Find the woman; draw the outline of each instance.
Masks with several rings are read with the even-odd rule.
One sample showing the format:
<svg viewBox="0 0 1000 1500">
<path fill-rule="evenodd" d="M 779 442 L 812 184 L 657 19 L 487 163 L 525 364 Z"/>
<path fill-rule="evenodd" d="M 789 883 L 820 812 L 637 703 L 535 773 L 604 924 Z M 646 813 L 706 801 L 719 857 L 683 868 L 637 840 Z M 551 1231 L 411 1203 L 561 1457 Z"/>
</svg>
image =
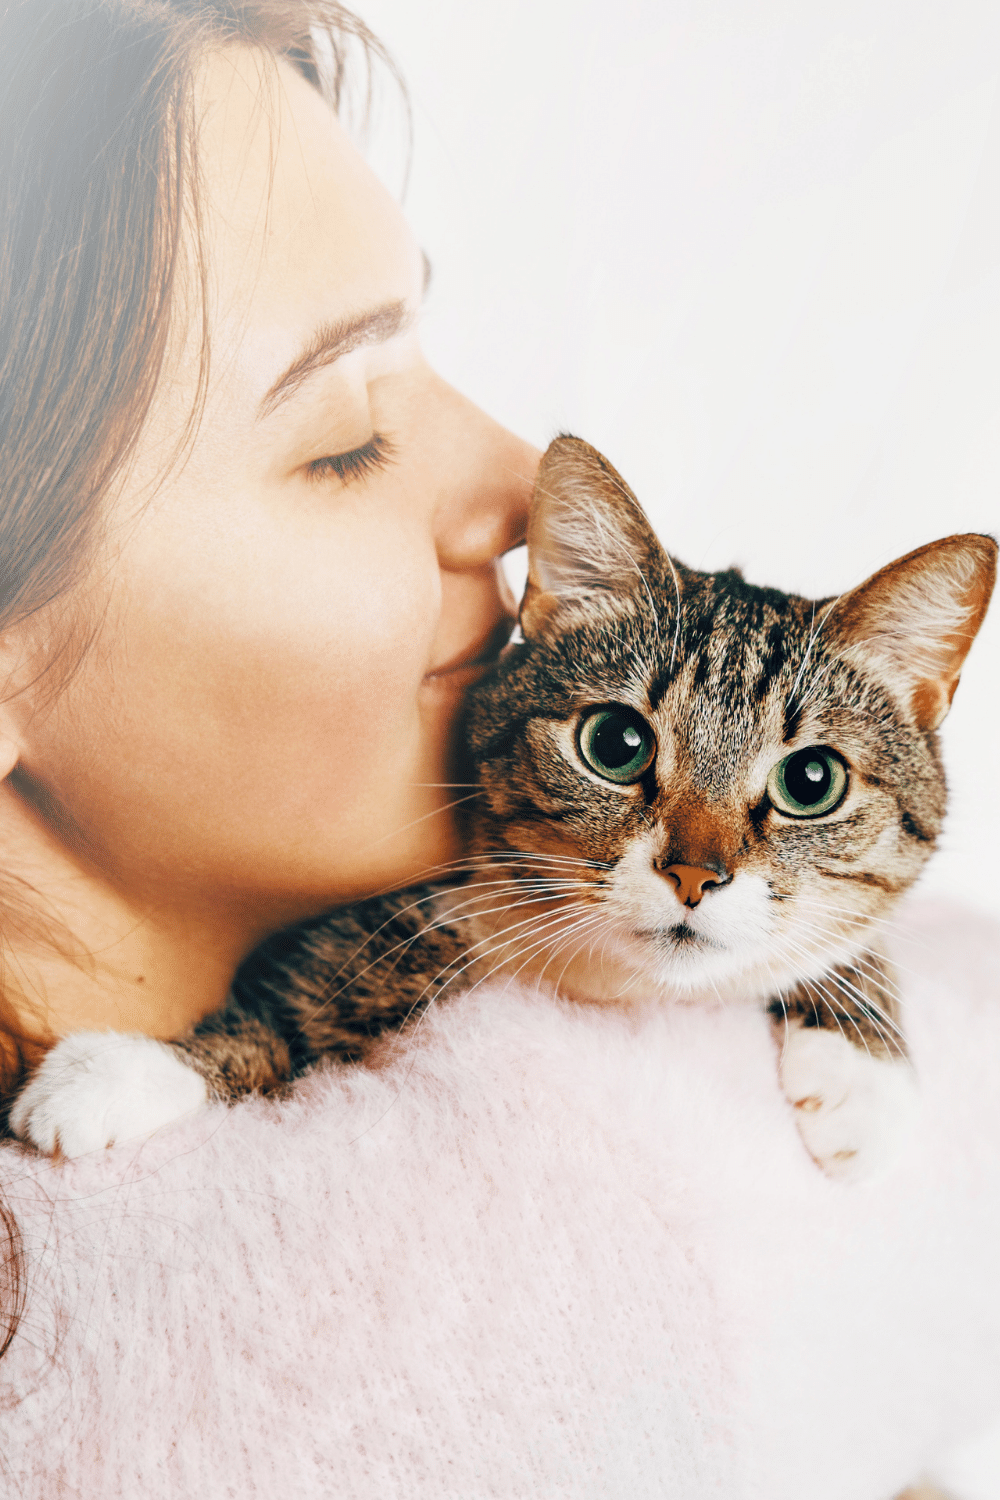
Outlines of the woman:
<svg viewBox="0 0 1000 1500">
<path fill-rule="evenodd" d="M 2 725 L 1 858 L 24 917 L 7 938 L 5 999 L 11 1032 L 36 1043 L 91 1026 L 171 1036 L 220 1004 L 239 959 L 279 926 L 415 875 L 457 854 L 449 753 L 461 693 L 508 637 L 512 608 L 496 559 L 520 540 L 537 455 L 446 386 L 421 359 L 417 322 L 428 268 L 401 214 L 334 121 L 307 56 L 311 18 L 342 19 L 336 5 L 243 7 L 113 3 L 87 11 L 30 0 L 5 21 L 22 53 L 4 45 L 18 91 L 39 97 L 6 147 L 4 451 L 14 476 L 4 514 L 6 675 Z M 44 187 L 18 166 L 32 152 L 54 171 Z"/>
<path fill-rule="evenodd" d="M 8 1103 L 30 1067 L 57 1037 L 91 1027 L 172 1036 L 220 1004 L 238 962 L 268 933 L 298 918 L 402 881 L 457 854 L 449 753 L 461 693 L 506 640 L 513 610 L 496 559 L 520 540 L 537 455 L 446 386 L 421 359 L 417 322 L 428 269 L 399 209 L 361 160 L 324 100 L 309 27 L 327 26 L 328 96 L 339 88 L 338 48 L 350 33 L 375 50 L 374 39 L 336 4 L 115 3 L 86 6 L 25 0 L 8 8 L 0 25 L 3 65 L 0 434 L 6 480 L 0 540 L 5 678 L 0 735 L 0 846 L 4 875 L 3 1093 Z"/>
</svg>

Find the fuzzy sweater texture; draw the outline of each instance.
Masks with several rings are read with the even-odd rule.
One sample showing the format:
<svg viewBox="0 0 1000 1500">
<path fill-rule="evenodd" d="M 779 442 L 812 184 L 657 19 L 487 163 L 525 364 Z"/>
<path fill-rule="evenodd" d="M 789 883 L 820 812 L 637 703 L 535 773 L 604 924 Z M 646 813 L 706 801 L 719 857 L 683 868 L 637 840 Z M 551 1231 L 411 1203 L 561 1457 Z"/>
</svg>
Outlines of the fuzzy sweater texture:
<svg viewBox="0 0 1000 1500">
<path fill-rule="evenodd" d="M 883 1181 L 855 1187 L 827 1181 L 805 1155 L 778 1082 L 766 1018 L 753 1009 L 700 1010 L 678 1004 L 585 1008 L 493 983 L 434 1011 L 375 1068 L 323 1068 L 300 1082 L 287 1100 L 215 1108 L 144 1143 L 57 1165 L 13 1145 L 0 1150 L 2 1184 L 23 1228 L 30 1268 L 28 1313 L 1 1373 L 0 1494 L 21 1500 L 334 1500 L 708 1500 L 887 1500 L 1000 1415 L 1000 932 L 983 918 L 926 905 L 909 907 L 896 942 L 923 1111 L 905 1157 Z"/>
</svg>

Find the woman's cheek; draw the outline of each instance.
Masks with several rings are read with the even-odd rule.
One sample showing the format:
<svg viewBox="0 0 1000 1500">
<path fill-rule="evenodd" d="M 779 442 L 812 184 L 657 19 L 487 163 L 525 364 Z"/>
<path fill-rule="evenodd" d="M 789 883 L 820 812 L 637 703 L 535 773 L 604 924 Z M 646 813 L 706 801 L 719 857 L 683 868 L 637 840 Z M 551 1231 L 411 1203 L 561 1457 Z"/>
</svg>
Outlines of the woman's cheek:
<svg viewBox="0 0 1000 1500">
<path fill-rule="evenodd" d="M 359 694 L 379 716 L 394 718 L 413 709 L 422 678 L 428 669 L 440 611 L 440 582 L 435 555 L 424 539 L 401 531 L 364 538 L 364 543 L 344 555 L 333 589 L 335 643 L 331 649 L 342 679 L 352 679 Z"/>
<path fill-rule="evenodd" d="M 271 515 L 263 506 L 254 507 L 225 538 L 225 546 L 212 546 L 213 536 L 152 539 L 177 544 L 150 547 L 137 561 L 124 633 L 132 668 L 121 680 L 125 690 L 146 674 L 136 671 L 142 661 L 155 688 L 149 707 L 170 713 L 182 705 L 213 720 L 221 741 L 253 727 L 258 743 L 287 739 L 293 751 L 295 734 L 331 733 L 330 713 L 357 707 L 387 722 L 397 717 L 417 692 L 436 627 L 440 586 L 433 546 L 402 518 L 368 514 L 360 503 L 337 505 L 335 496 L 314 514 Z"/>
</svg>

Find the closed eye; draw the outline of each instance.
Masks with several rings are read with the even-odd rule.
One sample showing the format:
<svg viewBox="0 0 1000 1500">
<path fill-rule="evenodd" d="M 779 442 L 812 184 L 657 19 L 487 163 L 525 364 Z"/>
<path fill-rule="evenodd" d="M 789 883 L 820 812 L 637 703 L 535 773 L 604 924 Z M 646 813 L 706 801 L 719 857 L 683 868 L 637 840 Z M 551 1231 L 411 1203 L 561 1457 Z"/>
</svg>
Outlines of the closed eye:
<svg viewBox="0 0 1000 1500">
<path fill-rule="evenodd" d="M 395 451 L 390 439 L 377 431 L 366 443 L 345 453 L 325 456 L 310 462 L 306 468 L 310 480 L 322 480 L 336 475 L 344 486 L 376 470 L 384 469 L 393 459 Z"/>
</svg>

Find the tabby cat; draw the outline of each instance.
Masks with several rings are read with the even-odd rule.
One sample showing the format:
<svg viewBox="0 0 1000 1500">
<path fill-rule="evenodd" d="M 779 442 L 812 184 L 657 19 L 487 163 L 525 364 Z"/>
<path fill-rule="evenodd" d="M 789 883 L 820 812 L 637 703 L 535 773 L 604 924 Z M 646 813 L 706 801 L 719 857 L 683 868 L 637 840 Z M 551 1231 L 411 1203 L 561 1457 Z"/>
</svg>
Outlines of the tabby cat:
<svg viewBox="0 0 1000 1500">
<path fill-rule="evenodd" d="M 479 793 L 467 805 L 470 850 L 461 881 L 393 894 L 306 923 L 270 939 L 239 971 L 226 1006 L 172 1044 L 133 1039 L 185 1077 L 161 1113 L 108 1125 L 99 1141 L 77 1134 L 85 1149 L 119 1133 L 140 1134 L 212 1094 L 225 1099 L 276 1088 L 324 1055 L 360 1060 L 382 1032 L 397 1030 L 432 1001 L 498 971 L 545 983 L 569 997 L 604 1002 L 656 994 L 758 1002 L 774 1018 L 781 1079 L 807 1150 L 830 1175 L 857 1176 L 878 1168 L 900 1137 L 915 1095 L 893 974 L 880 940 L 885 918 L 931 854 L 943 820 L 945 784 L 935 733 L 949 706 L 966 653 L 985 615 L 995 575 L 996 543 L 981 535 L 952 536 L 918 549 L 839 598 L 815 601 L 748 584 L 737 570 L 710 574 L 687 569 L 663 551 L 630 490 L 606 460 L 584 441 L 563 435 L 550 445 L 539 470 L 528 537 L 529 577 L 519 617 L 524 640 L 510 646 L 467 704 L 467 747 Z M 11 1112 L 14 1130 L 42 1147 L 75 1149 L 56 1097 L 77 1066 L 95 1069 L 109 1036 L 71 1036 L 54 1048 Z"/>
</svg>

